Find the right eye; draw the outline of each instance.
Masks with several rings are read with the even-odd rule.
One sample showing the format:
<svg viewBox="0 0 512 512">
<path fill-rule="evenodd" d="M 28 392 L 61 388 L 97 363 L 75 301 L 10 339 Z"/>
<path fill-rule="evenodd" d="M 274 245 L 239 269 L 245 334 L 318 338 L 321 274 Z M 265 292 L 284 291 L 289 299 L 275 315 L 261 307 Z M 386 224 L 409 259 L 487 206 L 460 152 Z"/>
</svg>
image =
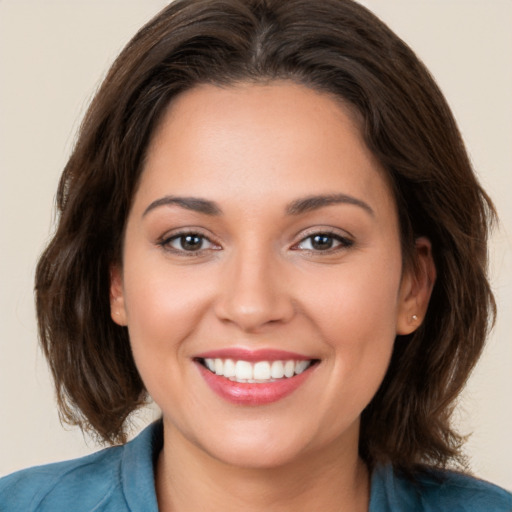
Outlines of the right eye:
<svg viewBox="0 0 512 512">
<path fill-rule="evenodd" d="M 190 255 L 196 254 L 202 251 L 219 248 L 215 244 L 202 234 L 191 232 L 186 233 L 180 233 L 164 239 L 159 243 L 163 248 L 180 253 L 187 253 Z"/>
</svg>

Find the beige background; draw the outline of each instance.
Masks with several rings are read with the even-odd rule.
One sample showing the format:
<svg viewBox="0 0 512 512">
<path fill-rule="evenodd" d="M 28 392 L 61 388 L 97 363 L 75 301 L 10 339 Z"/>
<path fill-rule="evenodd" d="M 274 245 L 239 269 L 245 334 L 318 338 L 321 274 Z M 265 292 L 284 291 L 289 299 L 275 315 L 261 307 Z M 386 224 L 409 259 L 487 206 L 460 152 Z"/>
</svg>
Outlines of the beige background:
<svg viewBox="0 0 512 512">
<path fill-rule="evenodd" d="M 74 457 L 98 449 L 76 430 L 64 429 L 59 422 L 46 366 L 37 346 L 32 290 L 35 262 L 51 231 L 53 199 L 59 175 L 71 148 L 78 123 L 94 91 L 112 60 L 135 31 L 167 2 L 161 0 L 0 0 L 0 404 L 0 475 L 31 465 Z M 498 322 L 483 359 L 468 386 L 457 415 L 463 432 L 472 434 L 467 446 L 474 470 L 478 475 L 512 489 L 512 342 L 512 30 L 512 2 L 508 0 L 365 0 L 365 4 L 380 16 L 419 54 L 437 79 L 454 110 L 480 178 L 496 202 L 502 221 L 501 230 L 494 235 L 492 250 L 492 279 L 500 311 Z M 138 427 L 143 425 L 156 414 L 151 410 L 140 416 Z"/>
</svg>

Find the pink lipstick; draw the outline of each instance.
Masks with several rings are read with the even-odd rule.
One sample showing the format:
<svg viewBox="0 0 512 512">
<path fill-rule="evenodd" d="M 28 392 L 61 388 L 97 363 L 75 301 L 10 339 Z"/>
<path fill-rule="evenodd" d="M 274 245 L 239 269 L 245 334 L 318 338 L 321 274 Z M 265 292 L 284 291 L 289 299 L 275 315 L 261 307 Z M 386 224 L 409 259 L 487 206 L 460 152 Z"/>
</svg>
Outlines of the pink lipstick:
<svg viewBox="0 0 512 512">
<path fill-rule="evenodd" d="M 269 349 L 254 351 L 241 348 L 233 348 L 207 352 L 197 355 L 194 360 L 202 376 L 213 391 L 226 400 L 236 404 L 245 405 L 262 405 L 275 402 L 289 395 L 304 383 L 312 373 L 312 369 L 319 361 L 300 354 L 277 350 Z"/>
</svg>

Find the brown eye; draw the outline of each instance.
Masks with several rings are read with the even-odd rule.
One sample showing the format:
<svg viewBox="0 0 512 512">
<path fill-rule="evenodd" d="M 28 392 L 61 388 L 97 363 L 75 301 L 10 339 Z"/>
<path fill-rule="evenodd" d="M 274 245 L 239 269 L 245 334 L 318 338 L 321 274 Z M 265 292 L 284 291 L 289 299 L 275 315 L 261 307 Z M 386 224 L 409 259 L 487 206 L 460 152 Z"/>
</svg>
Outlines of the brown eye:
<svg viewBox="0 0 512 512">
<path fill-rule="evenodd" d="M 180 248 L 186 251 L 196 251 L 201 249 L 203 245 L 203 237 L 193 234 L 187 235 L 181 235 L 177 240 L 180 246 Z"/>
<path fill-rule="evenodd" d="M 311 237 L 311 245 L 313 249 L 318 250 L 325 250 L 330 249 L 334 246 L 334 241 L 333 237 L 328 235 L 323 234 L 319 234 Z"/>
<path fill-rule="evenodd" d="M 182 233 L 173 236 L 162 241 L 161 244 L 164 248 L 177 252 L 183 252 L 192 253 L 215 248 L 217 247 L 209 239 L 202 235 L 197 233 Z"/>
<path fill-rule="evenodd" d="M 350 247 L 353 243 L 352 241 L 339 235 L 331 233 L 317 233 L 304 238 L 297 246 L 298 249 L 309 251 L 322 252 Z"/>
</svg>

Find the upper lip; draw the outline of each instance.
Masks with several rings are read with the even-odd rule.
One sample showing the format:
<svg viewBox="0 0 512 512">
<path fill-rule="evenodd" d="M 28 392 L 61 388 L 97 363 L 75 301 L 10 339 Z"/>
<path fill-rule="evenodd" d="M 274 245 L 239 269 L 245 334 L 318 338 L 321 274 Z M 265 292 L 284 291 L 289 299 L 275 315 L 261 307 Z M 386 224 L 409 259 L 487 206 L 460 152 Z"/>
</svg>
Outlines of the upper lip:
<svg viewBox="0 0 512 512">
<path fill-rule="evenodd" d="M 235 347 L 231 348 L 226 348 L 208 351 L 196 355 L 194 359 L 224 359 L 241 360 L 250 362 L 265 361 L 307 360 L 316 359 L 314 358 L 297 353 L 288 351 L 273 349 L 260 349 L 254 350 L 241 347 Z"/>
</svg>

